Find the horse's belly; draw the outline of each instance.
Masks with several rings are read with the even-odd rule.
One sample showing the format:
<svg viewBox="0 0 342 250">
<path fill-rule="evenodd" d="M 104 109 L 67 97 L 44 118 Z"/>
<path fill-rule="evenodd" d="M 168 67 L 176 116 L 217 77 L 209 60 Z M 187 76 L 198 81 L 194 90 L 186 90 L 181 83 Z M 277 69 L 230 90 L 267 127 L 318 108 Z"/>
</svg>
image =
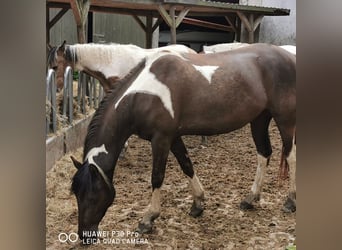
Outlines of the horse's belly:
<svg viewBox="0 0 342 250">
<path fill-rule="evenodd" d="M 210 135 L 230 132 L 240 128 L 251 122 L 253 120 L 263 111 L 263 108 L 257 107 L 252 107 L 249 109 L 239 111 L 225 110 L 199 111 L 195 114 L 184 117 L 183 118 L 180 123 L 179 129 L 181 134 L 189 134 Z"/>
</svg>

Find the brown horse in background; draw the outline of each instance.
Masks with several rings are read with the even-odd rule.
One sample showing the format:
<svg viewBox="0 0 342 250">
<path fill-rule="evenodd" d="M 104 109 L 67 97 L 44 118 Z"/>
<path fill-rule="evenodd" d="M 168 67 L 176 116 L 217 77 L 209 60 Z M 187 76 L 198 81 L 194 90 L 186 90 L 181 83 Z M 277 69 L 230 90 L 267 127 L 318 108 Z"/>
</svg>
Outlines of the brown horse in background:
<svg viewBox="0 0 342 250">
<path fill-rule="evenodd" d="M 137 230 L 141 233 L 152 232 L 153 221 L 160 215 L 160 189 L 163 183 L 169 150 L 174 154 L 184 173 L 188 177 L 193 195 L 193 204 L 190 210 L 190 215 L 196 217 L 202 214 L 204 207 L 204 192 L 200 181 L 196 174 L 182 139 L 181 135 L 212 135 L 226 133 L 240 128 L 250 123 L 254 142 L 256 146 L 258 164 L 255 178 L 250 194 L 241 202 L 240 209 L 250 209 L 260 198 L 265 173 L 272 151 L 268 130 L 269 124 L 273 118 L 280 132 L 285 158 L 289 166 L 290 176 L 289 192 L 283 211 L 290 212 L 296 211 L 296 187 L 295 182 L 296 160 L 296 147 L 294 140 L 296 125 L 296 57 L 275 45 L 255 44 L 236 50 L 213 54 L 195 54 L 171 55 L 167 53 L 143 60 L 128 76 L 117 84 L 107 95 L 96 112 L 89 126 L 86 138 L 82 164 L 73 158 L 74 163 L 78 170 L 73 178 L 72 189 L 77 199 L 79 215 L 79 238 L 88 238 L 82 235 L 84 231 L 97 231 L 99 223 L 116 196 L 113 181 L 114 168 L 126 140 L 133 134 L 151 142 L 153 159 L 152 178 L 152 197 L 150 207 L 140 222 Z"/>
</svg>

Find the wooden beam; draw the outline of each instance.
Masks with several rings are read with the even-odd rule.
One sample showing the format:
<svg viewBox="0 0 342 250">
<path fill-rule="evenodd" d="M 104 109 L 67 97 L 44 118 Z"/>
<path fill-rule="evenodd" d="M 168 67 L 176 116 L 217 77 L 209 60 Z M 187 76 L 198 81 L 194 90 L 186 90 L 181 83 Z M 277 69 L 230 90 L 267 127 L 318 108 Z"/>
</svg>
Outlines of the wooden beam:
<svg viewBox="0 0 342 250">
<path fill-rule="evenodd" d="M 160 15 L 157 20 L 153 26 L 152 29 L 153 32 L 158 28 L 161 23 L 162 23 L 163 19 Z"/>
<path fill-rule="evenodd" d="M 82 17 L 80 9 L 79 9 L 77 0 L 70 0 L 70 5 L 73 12 L 74 18 L 77 25 L 81 25 L 82 23 Z"/>
<path fill-rule="evenodd" d="M 259 15 L 254 21 L 254 24 L 253 31 L 255 31 L 261 23 L 262 20 L 264 16 L 263 15 Z"/>
<path fill-rule="evenodd" d="M 178 27 L 181 23 L 190 10 L 190 8 L 186 8 L 182 10 L 178 15 L 176 19 L 176 27 Z"/>
<path fill-rule="evenodd" d="M 86 34 L 85 27 L 89 10 L 90 6 L 90 0 L 70 0 L 70 5 L 72 9 L 77 26 L 77 30 L 78 42 L 81 43 L 86 43 Z"/>
<path fill-rule="evenodd" d="M 250 14 L 249 17 L 249 22 L 251 29 L 252 30 L 248 30 L 249 34 L 249 42 L 250 44 L 254 43 L 254 14 Z"/>
<path fill-rule="evenodd" d="M 237 28 L 235 26 L 234 21 L 231 16 L 225 16 L 225 18 L 229 24 L 231 28 L 232 28 L 235 33 L 237 33 Z"/>
<path fill-rule="evenodd" d="M 63 16 L 68 10 L 67 8 L 64 8 L 62 9 L 56 14 L 52 20 L 48 22 L 48 29 L 51 29 Z"/>
<path fill-rule="evenodd" d="M 146 40 L 145 47 L 149 49 L 152 48 L 153 32 L 152 28 L 153 24 L 153 19 L 152 15 L 148 15 L 150 16 L 146 16 L 146 30 L 145 32 L 146 36 Z"/>
<path fill-rule="evenodd" d="M 161 16 L 169 27 L 173 26 L 172 25 L 172 21 L 171 18 L 165 9 L 162 5 L 158 5 L 158 10 Z"/>
<path fill-rule="evenodd" d="M 169 27 L 170 27 L 171 35 L 171 44 L 175 44 L 176 42 L 176 28 L 181 24 L 183 20 L 190 10 L 190 8 L 189 7 L 182 9 L 176 16 L 176 6 L 174 5 L 169 8 L 169 14 L 166 10 L 162 4 L 158 5 L 158 10 L 161 16 Z"/>
<path fill-rule="evenodd" d="M 252 28 L 250 24 L 248 19 L 247 18 L 245 14 L 239 11 L 237 11 L 237 14 L 248 31 L 252 31 Z"/>
<path fill-rule="evenodd" d="M 169 9 L 171 20 L 171 27 L 170 25 L 171 31 L 171 44 L 174 44 L 178 43 L 176 41 L 176 19 L 175 12 L 176 8 L 175 6 L 171 6 L 170 11 Z"/>
<path fill-rule="evenodd" d="M 234 31 L 234 30 L 231 26 L 227 26 L 220 24 L 204 21 L 196 19 L 190 18 L 184 18 L 183 21 L 183 23 L 185 23 L 202 27 L 204 27 L 218 30 L 230 32 L 230 31 Z"/>
<path fill-rule="evenodd" d="M 144 31 L 145 33 L 146 31 L 146 27 L 142 20 L 137 16 L 135 15 L 133 15 L 133 17 L 135 20 Z"/>
</svg>

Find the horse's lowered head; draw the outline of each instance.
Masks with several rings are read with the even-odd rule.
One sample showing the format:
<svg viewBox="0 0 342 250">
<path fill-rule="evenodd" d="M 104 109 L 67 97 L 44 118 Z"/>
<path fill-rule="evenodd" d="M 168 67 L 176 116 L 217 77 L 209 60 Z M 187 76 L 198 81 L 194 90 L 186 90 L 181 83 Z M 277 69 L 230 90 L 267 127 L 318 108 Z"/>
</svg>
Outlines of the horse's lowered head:
<svg viewBox="0 0 342 250">
<path fill-rule="evenodd" d="M 98 226 L 108 208 L 112 203 L 115 197 L 115 190 L 112 183 L 101 169 L 94 162 L 87 160 L 82 164 L 73 157 L 71 158 L 77 170 L 76 174 L 74 175 L 71 188 L 76 197 L 79 211 L 78 218 L 79 223 L 78 232 L 80 238 L 86 244 L 93 239 L 97 239 L 96 235 L 98 230 Z"/>
<path fill-rule="evenodd" d="M 71 66 L 74 69 L 75 64 L 77 60 L 75 53 L 73 53 L 68 49 L 68 45 L 66 45 L 66 41 L 64 41 L 61 45 L 56 47 L 52 47 L 49 52 L 48 59 L 47 64 L 48 62 L 48 67 L 53 69 L 56 71 L 57 89 L 60 90 L 63 88 L 64 82 L 64 73 L 67 66 Z"/>
</svg>

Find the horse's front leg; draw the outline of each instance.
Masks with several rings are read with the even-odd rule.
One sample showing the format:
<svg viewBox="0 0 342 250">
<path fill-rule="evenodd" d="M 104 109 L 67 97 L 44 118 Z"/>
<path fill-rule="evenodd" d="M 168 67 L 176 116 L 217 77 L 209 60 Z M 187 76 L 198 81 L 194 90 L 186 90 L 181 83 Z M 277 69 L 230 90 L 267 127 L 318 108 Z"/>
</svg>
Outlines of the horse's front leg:
<svg viewBox="0 0 342 250">
<path fill-rule="evenodd" d="M 204 208 L 204 193 L 202 185 L 199 180 L 193 169 L 193 166 L 186 149 L 184 143 L 180 137 L 177 137 L 173 142 L 171 146 L 171 150 L 180 165 L 183 172 L 187 175 L 189 179 L 189 183 L 192 190 L 193 198 L 193 204 L 189 213 L 192 217 L 196 217 L 200 216 L 203 212 Z"/>
<path fill-rule="evenodd" d="M 160 203 L 160 189 L 164 180 L 166 164 L 168 155 L 170 148 L 170 143 L 167 137 L 156 136 L 151 140 L 152 147 L 153 165 L 151 183 L 152 181 L 152 197 L 150 205 L 148 210 L 143 217 L 138 226 L 137 232 L 142 233 L 152 233 L 153 222 L 158 216 L 159 218 L 161 208 Z"/>
</svg>

